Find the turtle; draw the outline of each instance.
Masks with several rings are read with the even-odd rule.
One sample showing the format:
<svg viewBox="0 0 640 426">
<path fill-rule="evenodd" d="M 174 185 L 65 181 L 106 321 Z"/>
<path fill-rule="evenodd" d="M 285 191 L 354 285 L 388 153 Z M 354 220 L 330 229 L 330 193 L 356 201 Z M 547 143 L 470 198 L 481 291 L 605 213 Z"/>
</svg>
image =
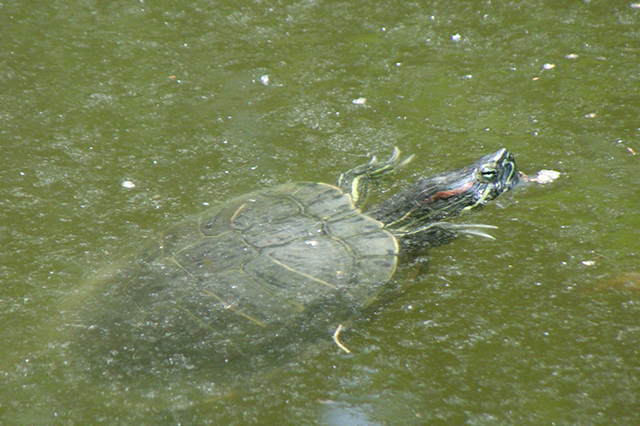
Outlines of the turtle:
<svg viewBox="0 0 640 426">
<path fill-rule="evenodd" d="M 483 225 L 453 224 L 447 220 L 464 212 L 480 208 L 517 184 L 519 176 L 513 154 L 504 148 L 482 157 L 467 167 L 429 177 L 421 177 L 410 186 L 369 209 L 363 209 L 372 184 L 389 175 L 415 158 L 401 159 L 399 148 L 389 158 L 380 162 L 375 156 L 368 162 L 341 174 L 335 185 L 319 182 L 292 182 L 257 190 L 215 205 L 167 230 L 140 256 L 131 258 L 93 282 L 95 289 L 86 305 L 88 314 L 79 327 L 81 351 L 93 348 L 90 357 L 101 365 L 100 371 L 119 365 L 122 375 L 159 366 L 190 369 L 229 365 L 240 360 L 269 362 L 287 353 L 295 353 L 308 342 L 329 337 L 339 324 L 367 308 L 393 276 L 401 254 L 419 254 L 432 247 L 444 244 L 463 234 L 486 236 Z"/>
</svg>

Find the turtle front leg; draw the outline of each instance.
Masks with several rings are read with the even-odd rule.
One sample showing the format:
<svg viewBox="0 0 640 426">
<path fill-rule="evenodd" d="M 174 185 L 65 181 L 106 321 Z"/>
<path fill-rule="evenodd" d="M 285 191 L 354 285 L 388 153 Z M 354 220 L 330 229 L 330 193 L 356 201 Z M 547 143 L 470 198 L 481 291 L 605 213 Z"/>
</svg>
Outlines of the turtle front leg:
<svg viewBox="0 0 640 426">
<path fill-rule="evenodd" d="M 455 224 L 448 222 L 435 222 L 417 229 L 408 231 L 401 229 L 391 231 L 401 242 L 404 251 L 410 253 L 416 254 L 425 252 L 425 250 L 447 244 L 461 236 L 475 236 L 490 239 L 496 239 L 485 231 L 489 229 L 496 229 L 497 227 L 491 225 L 477 224 Z"/>
<path fill-rule="evenodd" d="M 356 207 L 361 207 L 366 200 L 368 193 L 369 183 L 383 178 L 411 161 L 414 156 L 412 155 L 404 160 L 400 160 L 400 150 L 395 146 L 393 155 L 387 160 L 380 163 L 374 155 L 369 163 L 356 167 L 340 175 L 337 185 L 344 193 L 351 195 L 352 200 Z"/>
</svg>

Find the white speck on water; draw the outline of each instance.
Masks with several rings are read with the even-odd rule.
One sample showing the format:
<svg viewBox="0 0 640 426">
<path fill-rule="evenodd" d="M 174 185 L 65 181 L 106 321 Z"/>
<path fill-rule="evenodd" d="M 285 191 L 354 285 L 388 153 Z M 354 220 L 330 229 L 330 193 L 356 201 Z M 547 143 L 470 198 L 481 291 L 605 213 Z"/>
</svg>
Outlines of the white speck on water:
<svg viewBox="0 0 640 426">
<path fill-rule="evenodd" d="M 260 77 L 260 81 L 263 85 L 268 86 L 269 84 L 269 76 L 265 74 Z"/>
<path fill-rule="evenodd" d="M 366 98 L 362 97 L 352 100 L 352 104 L 357 105 L 366 105 Z"/>
<path fill-rule="evenodd" d="M 317 246 L 318 244 L 319 243 L 315 240 L 307 240 L 309 241 L 305 241 L 305 244 L 312 246 Z"/>
<path fill-rule="evenodd" d="M 451 36 L 451 40 L 454 42 L 458 42 L 461 41 L 462 38 L 461 35 L 457 34 Z"/>
<path fill-rule="evenodd" d="M 537 176 L 535 179 L 536 182 L 541 184 L 545 184 L 550 183 L 559 178 L 561 174 L 560 172 L 554 170 L 543 169 L 539 171 L 538 172 Z"/>
<path fill-rule="evenodd" d="M 543 64 L 543 70 L 549 70 L 555 68 L 555 64 L 548 63 L 544 63 L 546 64 Z"/>
<path fill-rule="evenodd" d="M 135 187 L 136 185 L 132 181 L 126 180 L 127 181 L 123 181 L 121 185 L 123 188 L 130 189 Z"/>
</svg>

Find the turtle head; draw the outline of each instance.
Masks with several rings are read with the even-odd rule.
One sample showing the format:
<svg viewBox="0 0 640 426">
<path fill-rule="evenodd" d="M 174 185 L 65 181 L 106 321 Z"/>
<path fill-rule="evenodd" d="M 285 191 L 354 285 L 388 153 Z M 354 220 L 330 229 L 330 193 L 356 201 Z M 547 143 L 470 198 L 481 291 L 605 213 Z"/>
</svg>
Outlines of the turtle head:
<svg viewBox="0 0 640 426">
<path fill-rule="evenodd" d="M 496 152 L 482 157 L 472 164 L 464 168 L 440 174 L 427 178 L 421 178 L 412 186 L 382 203 L 371 214 L 385 224 L 388 229 L 400 235 L 415 233 L 442 221 L 458 215 L 463 212 L 477 209 L 517 185 L 519 177 L 514 157 L 508 150 L 503 148 Z"/>
<path fill-rule="evenodd" d="M 485 155 L 471 165 L 461 169 L 440 174 L 432 177 L 419 180 L 416 185 L 419 189 L 418 197 L 423 214 L 417 216 L 426 216 L 424 220 L 431 221 L 444 219 L 455 216 L 465 211 L 473 210 L 493 200 L 503 193 L 517 185 L 519 177 L 514 157 L 508 150 L 503 148 L 492 154 Z"/>
</svg>

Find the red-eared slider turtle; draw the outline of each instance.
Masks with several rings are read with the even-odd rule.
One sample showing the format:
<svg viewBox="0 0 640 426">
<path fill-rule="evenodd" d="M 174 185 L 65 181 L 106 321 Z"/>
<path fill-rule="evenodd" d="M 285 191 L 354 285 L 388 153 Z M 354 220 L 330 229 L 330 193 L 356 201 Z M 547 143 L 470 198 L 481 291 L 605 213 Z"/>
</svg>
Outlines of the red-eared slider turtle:
<svg viewBox="0 0 640 426">
<path fill-rule="evenodd" d="M 411 186 L 364 213 L 360 209 L 367 197 L 369 184 L 407 163 L 411 158 L 401 161 L 398 149 L 387 161 L 372 160 L 341 175 L 335 185 L 312 182 L 288 183 L 252 192 L 215 206 L 163 234 L 154 248 L 140 259 L 131 260 L 114 275 L 102 281 L 87 309 L 90 318 L 82 327 L 81 347 L 99 346 L 90 356 L 104 367 L 119 366 L 127 372 L 148 369 L 151 365 L 209 366 L 217 362 L 224 364 L 238 358 L 267 359 L 295 350 L 304 341 L 330 336 L 340 322 L 367 306 L 394 273 L 399 251 L 417 251 L 447 242 L 460 233 L 484 235 L 481 225 L 455 225 L 444 221 L 465 211 L 480 207 L 516 185 L 519 177 L 514 158 L 506 148 L 485 156 L 467 167 L 428 178 L 421 178 Z"/>
</svg>

